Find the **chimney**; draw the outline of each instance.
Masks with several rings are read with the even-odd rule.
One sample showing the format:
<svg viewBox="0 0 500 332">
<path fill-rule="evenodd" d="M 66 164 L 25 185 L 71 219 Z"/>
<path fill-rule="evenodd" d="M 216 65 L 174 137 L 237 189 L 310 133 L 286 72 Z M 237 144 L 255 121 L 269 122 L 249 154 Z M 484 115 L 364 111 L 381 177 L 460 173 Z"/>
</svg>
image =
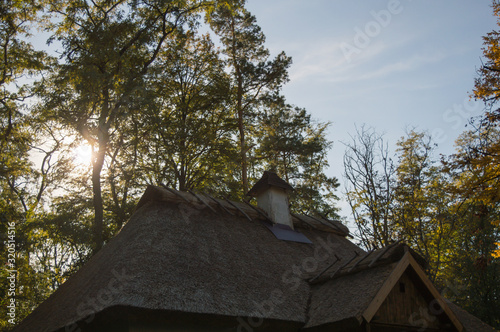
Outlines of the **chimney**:
<svg viewBox="0 0 500 332">
<path fill-rule="evenodd" d="M 247 194 L 249 196 L 256 197 L 257 201 L 258 207 L 264 210 L 272 221 L 277 224 L 286 225 L 293 229 L 293 225 L 289 207 L 288 193 L 293 190 L 292 186 L 282 179 L 275 172 L 265 171 L 262 177 L 250 190 Z"/>
</svg>

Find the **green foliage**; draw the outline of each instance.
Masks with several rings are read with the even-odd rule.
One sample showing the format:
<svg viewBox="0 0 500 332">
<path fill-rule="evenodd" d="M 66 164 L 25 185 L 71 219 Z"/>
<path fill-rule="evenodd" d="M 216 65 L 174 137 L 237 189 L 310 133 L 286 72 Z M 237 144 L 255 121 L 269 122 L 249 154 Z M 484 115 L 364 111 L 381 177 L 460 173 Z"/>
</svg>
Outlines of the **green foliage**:
<svg viewBox="0 0 500 332">
<path fill-rule="evenodd" d="M 446 160 L 445 164 L 447 172 L 453 180 L 452 193 L 456 198 L 450 208 L 451 212 L 455 217 L 457 231 L 453 235 L 453 249 L 450 253 L 449 265 L 450 269 L 446 277 L 451 279 L 459 276 L 461 289 L 454 294 L 457 299 L 465 308 L 493 326 L 500 327 L 500 317 L 495 309 L 500 305 L 499 298 L 500 259 L 496 253 L 500 239 L 500 234 L 498 188 L 498 158 L 497 147 L 500 138 L 498 128 L 493 124 L 464 132 L 457 140 L 457 152 Z"/>
<path fill-rule="evenodd" d="M 290 199 L 294 203 L 291 208 L 297 213 L 317 214 L 334 219 L 340 218 L 334 202 L 339 199 L 334 193 L 339 184 L 336 178 L 331 178 L 325 175 L 325 170 L 328 166 L 327 153 L 331 147 L 331 142 L 326 139 L 326 131 L 329 123 L 314 123 L 306 110 L 286 104 L 282 98 L 274 96 L 263 99 L 263 108 L 255 129 L 256 135 L 254 142 L 256 146 L 253 167 L 255 175 L 259 176 L 263 170 L 272 170 L 295 188 Z"/>
<path fill-rule="evenodd" d="M 42 2 L 2 1 L 0 5 L 0 149 L 0 230 L 2 245 L 0 250 L 1 278 L 0 330 L 8 329 L 13 325 L 7 321 L 7 302 L 13 298 L 7 277 L 13 273 L 8 270 L 29 271 L 27 234 L 23 231 L 28 227 L 28 222 L 35 218 L 35 210 L 45 188 L 39 180 L 39 173 L 32 170 L 34 165 L 30 159 L 29 152 L 36 139 L 24 107 L 34 92 L 24 81 L 46 69 L 50 60 L 44 52 L 36 51 L 26 40 L 34 24 L 40 20 L 39 13 Z M 22 288 L 34 284 L 29 280 L 25 280 L 26 274 L 15 273 L 16 281 L 16 300 Z M 33 301 L 27 301 L 17 309 L 16 319 L 19 320 L 32 310 Z M 38 292 L 25 291 L 30 298 L 37 296 Z"/>
<path fill-rule="evenodd" d="M 23 113 L 23 102 L 29 98 L 32 93 L 27 85 L 22 85 L 21 81 L 45 69 L 48 58 L 44 52 L 35 51 L 32 46 L 23 39 L 29 36 L 30 26 L 39 19 L 37 15 L 40 8 L 40 2 L 28 3 L 22 1 L 2 1 L 0 5 L 0 45 L 2 50 L 0 54 L 0 181 L 1 194 L 4 202 L 8 202 L 7 206 L 2 211 L 3 216 L 2 220 L 9 221 L 20 220 L 19 211 L 29 209 L 25 197 L 25 190 L 26 180 L 30 171 L 30 162 L 28 158 L 28 153 L 32 139 L 26 117 Z"/>
<path fill-rule="evenodd" d="M 500 34 L 497 30 L 493 30 L 483 37 L 484 45 L 483 49 L 483 54 L 486 59 L 486 63 L 482 65 L 478 71 L 478 76 L 475 80 L 474 88 L 471 97 L 473 97 L 477 100 L 482 100 L 485 104 L 489 111 L 487 112 L 486 117 L 490 122 L 497 122 L 500 118 L 500 114 L 499 110 L 494 108 L 500 97 Z M 497 24 L 500 25 L 500 2 L 494 0 L 492 3 L 493 13 L 497 18 Z"/>
<path fill-rule="evenodd" d="M 91 3 L 78 1 L 52 4 L 51 10 L 58 13 L 63 17 L 52 26 L 55 32 L 54 37 L 62 43 L 63 49 L 62 55 L 67 62 L 59 64 L 50 80 L 52 84 L 45 91 L 45 113 L 75 131 L 92 146 L 94 153 L 92 159 L 92 179 L 94 214 L 93 232 L 95 251 L 99 250 L 103 244 L 105 210 L 101 184 L 103 168 L 110 153 L 109 146 L 120 141 L 118 132 L 132 115 L 141 110 L 147 75 L 165 43 L 179 32 L 195 23 L 196 13 L 203 2 L 191 1 L 180 1 L 160 2 L 143 0 L 145 1 L 100 1 Z M 115 187 L 110 191 L 116 206 L 126 207 L 128 191 L 122 193 L 122 203 L 118 203 Z M 118 159 L 112 158 L 113 168 Z"/>
<path fill-rule="evenodd" d="M 214 190 L 221 185 L 218 178 L 231 164 L 234 154 L 232 135 L 235 129 L 232 115 L 227 109 L 229 86 L 228 78 L 218 52 L 207 35 L 199 37 L 187 33 L 174 41 L 168 50 L 162 53 L 151 80 L 154 87 L 155 103 L 147 111 L 142 123 L 143 127 L 148 133 L 148 138 L 141 146 L 143 158 L 140 166 L 148 176 L 147 182 L 156 185 L 162 184 L 182 190 L 192 189 L 203 190 Z"/>
<path fill-rule="evenodd" d="M 226 64 L 231 74 L 230 107 L 237 120 L 239 143 L 239 161 L 241 165 L 240 177 L 242 186 L 241 197 L 248 192 L 249 163 L 247 159 L 252 149 L 252 123 L 256 115 L 260 99 L 271 93 L 278 91 L 284 83 L 288 81 L 288 68 L 291 64 L 291 58 L 282 52 L 272 60 L 269 60 L 270 53 L 264 46 L 265 36 L 256 22 L 256 18 L 243 7 L 244 1 L 232 6 L 220 6 L 208 18 L 211 28 L 220 38 L 226 58 Z"/>
<path fill-rule="evenodd" d="M 248 173 L 256 180 L 264 169 L 274 168 L 297 188 L 295 211 L 311 213 L 315 210 L 331 218 L 337 218 L 336 197 L 337 179 L 326 177 L 327 153 L 332 144 L 326 138 L 327 124 L 313 122 L 305 110 L 287 105 L 280 96 L 279 102 L 269 96 L 278 95 L 282 85 L 288 80 L 287 70 L 292 60 L 283 53 L 272 59 L 264 45 L 265 37 L 253 16 L 245 10 L 243 1 L 160 1 L 152 0 L 60 1 L 36 2 L 14 1 L 0 3 L 0 32 L 2 51 L 0 55 L 0 231 L 5 235 L 11 222 L 15 224 L 15 249 L 17 321 L 21 320 L 72 274 L 106 241 L 116 234 L 130 216 L 146 184 L 165 185 L 183 190 L 192 189 L 241 200 Z M 28 35 L 36 23 L 52 34 L 50 42 L 58 41 L 60 58 L 56 60 L 33 48 Z M 200 15 L 204 10 L 211 29 L 221 38 L 222 50 L 218 50 L 208 35 L 201 35 L 198 30 Z M 6 276 L 7 270 L 3 269 L 0 291 L 2 298 L 0 329 L 11 327 L 5 320 L 8 288 Z M 74 155 L 85 145 L 92 151 L 86 162 Z M 2 248 L 1 264 L 7 261 L 6 248 Z M 20 85 L 30 77 L 36 80 L 33 84 Z"/>
<path fill-rule="evenodd" d="M 398 239 L 402 239 L 410 245 L 430 263 L 429 277 L 434 281 L 442 265 L 442 253 L 448 249 L 446 240 L 452 233 L 454 229 L 449 209 L 451 199 L 448 186 L 449 180 L 442 171 L 432 155 L 434 148 L 431 137 L 424 133 L 419 133 L 411 130 L 406 137 L 401 139 L 397 145 L 398 166 L 396 167 L 394 189 L 394 200 L 392 210 L 394 224 Z"/>
<path fill-rule="evenodd" d="M 455 301 L 465 309 L 495 327 L 500 326 L 500 317 L 497 309 L 500 303 L 499 297 L 500 293 L 500 261 L 498 257 L 493 257 L 492 253 L 496 248 L 495 242 L 499 241 L 500 235 L 499 228 L 495 224 L 499 217 L 498 208 L 487 207 L 482 202 L 473 202 L 469 201 L 456 206 L 456 212 L 459 217 L 457 221 L 459 230 L 453 234 L 453 250 L 448 251 L 449 257 L 443 279 L 453 281 L 453 287 L 447 296 Z"/>
<path fill-rule="evenodd" d="M 429 262 L 428 275 L 442 291 L 444 295 L 493 326 L 498 326 L 500 318 L 497 311 L 499 295 L 500 262 L 497 252 L 500 240 L 497 178 L 496 174 L 497 164 L 492 149 L 498 141 L 498 131 L 494 125 L 464 133 L 457 141 L 457 153 L 439 162 L 433 157 L 434 145 L 429 135 L 411 130 L 397 143 L 396 158 L 397 162 L 392 173 L 386 171 L 384 160 L 388 160 L 388 154 L 380 153 L 381 139 L 374 132 L 363 129 L 347 148 L 345 160 L 347 179 L 350 185 L 348 195 L 362 243 L 368 247 L 379 242 L 387 229 L 387 239 L 404 241 Z M 384 196 L 388 191 L 392 195 Z"/>
</svg>

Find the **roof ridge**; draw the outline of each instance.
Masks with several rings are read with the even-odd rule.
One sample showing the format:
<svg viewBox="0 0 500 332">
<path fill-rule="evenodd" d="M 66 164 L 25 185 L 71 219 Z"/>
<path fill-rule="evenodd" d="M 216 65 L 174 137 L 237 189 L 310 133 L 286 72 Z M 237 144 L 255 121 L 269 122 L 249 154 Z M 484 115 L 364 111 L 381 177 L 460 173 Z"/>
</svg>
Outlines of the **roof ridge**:
<svg viewBox="0 0 500 332">
<path fill-rule="evenodd" d="M 215 214 L 218 208 L 233 216 L 240 215 L 251 221 L 264 219 L 263 220 L 271 221 L 268 215 L 260 208 L 246 201 L 240 201 L 230 200 L 228 197 L 218 198 L 204 192 L 198 193 L 192 190 L 183 191 L 168 187 L 162 184 L 161 186 L 148 185 L 146 191 L 138 204 L 136 210 L 148 201 L 152 200 L 161 201 L 176 201 L 191 204 L 199 203 L 208 208 Z M 314 229 L 337 234 L 345 237 L 349 235 L 349 229 L 344 225 L 337 221 L 327 219 L 323 217 L 320 218 L 305 214 L 291 213 L 292 222 L 300 228 L 307 229 Z"/>
<path fill-rule="evenodd" d="M 332 274 L 324 274 L 327 270 L 334 266 L 337 262 L 336 261 L 318 275 L 311 279 L 308 281 L 313 284 L 321 283 L 348 275 L 354 274 L 381 266 L 382 265 L 386 265 L 400 261 L 406 252 L 409 251 L 412 256 L 418 256 L 415 258 L 419 259 L 418 254 L 411 250 L 405 243 L 401 243 L 401 240 L 381 248 L 371 250 L 360 256 L 358 252 L 355 252 L 355 256 L 350 259 L 346 262 L 339 266 L 337 268 Z M 363 262 L 367 260 L 370 262 Z"/>
</svg>

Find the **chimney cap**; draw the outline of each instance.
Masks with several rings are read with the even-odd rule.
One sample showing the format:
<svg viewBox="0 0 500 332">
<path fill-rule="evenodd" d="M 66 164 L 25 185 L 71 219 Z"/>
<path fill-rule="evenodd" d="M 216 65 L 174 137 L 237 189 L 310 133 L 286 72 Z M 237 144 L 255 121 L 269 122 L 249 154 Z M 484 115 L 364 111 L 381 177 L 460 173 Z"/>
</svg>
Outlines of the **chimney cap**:
<svg viewBox="0 0 500 332">
<path fill-rule="evenodd" d="M 271 187 L 276 187 L 284 189 L 288 192 L 294 190 L 292 186 L 282 179 L 275 173 L 270 171 L 264 171 L 264 173 L 260 180 L 253 186 L 247 194 L 249 196 L 255 197 L 264 191 Z"/>
</svg>

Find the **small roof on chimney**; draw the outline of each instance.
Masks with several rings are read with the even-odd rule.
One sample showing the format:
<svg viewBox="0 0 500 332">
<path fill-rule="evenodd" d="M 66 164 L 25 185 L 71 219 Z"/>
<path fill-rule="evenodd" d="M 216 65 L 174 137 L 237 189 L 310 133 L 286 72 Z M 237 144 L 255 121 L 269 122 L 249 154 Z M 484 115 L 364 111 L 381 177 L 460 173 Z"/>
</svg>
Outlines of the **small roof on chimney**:
<svg viewBox="0 0 500 332">
<path fill-rule="evenodd" d="M 247 195 L 253 197 L 257 196 L 262 192 L 266 190 L 271 187 L 276 187 L 284 189 L 287 191 L 295 190 L 292 186 L 282 179 L 275 173 L 270 171 L 264 171 L 264 173 L 260 180 L 251 188 Z"/>
</svg>

